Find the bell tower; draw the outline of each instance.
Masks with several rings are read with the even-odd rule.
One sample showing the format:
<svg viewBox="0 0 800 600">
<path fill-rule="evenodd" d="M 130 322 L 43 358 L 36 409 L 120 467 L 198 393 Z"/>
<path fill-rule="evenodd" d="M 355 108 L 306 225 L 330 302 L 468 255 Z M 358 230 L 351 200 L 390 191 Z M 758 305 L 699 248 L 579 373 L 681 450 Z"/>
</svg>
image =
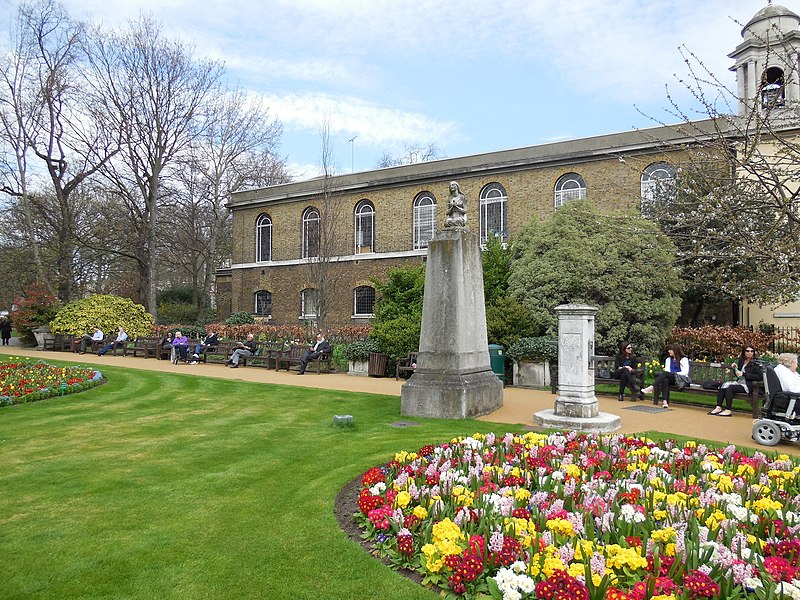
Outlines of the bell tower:
<svg viewBox="0 0 800 600">
<path fill-rule="evenodd" d="M 770 0 L 767 6 L 758 11 L 741 30 L 743 40 L 728 57 L 736 61 L 731 70 L 736 73 L 739 114 L 743 116 L 753 109 L 762 112 L 790 107 L 797 108 L 800 104 L 800 79 L 798 75 L 800 44 L 800 16 L 782 6 L 774 4 Z"/>
</svg>

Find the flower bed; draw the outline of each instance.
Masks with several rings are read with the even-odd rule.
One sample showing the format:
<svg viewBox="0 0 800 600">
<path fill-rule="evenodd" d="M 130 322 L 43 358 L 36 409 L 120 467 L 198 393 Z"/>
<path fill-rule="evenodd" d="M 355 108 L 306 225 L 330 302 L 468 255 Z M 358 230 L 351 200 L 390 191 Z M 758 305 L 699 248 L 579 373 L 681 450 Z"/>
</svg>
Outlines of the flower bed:
<svg viewBox="0 0 800 600">
<path fill-rule="evenodd" d="M 435 447 L 427 445 L 416 452 L 399 452 L 387 466 L 370 468 L 362 477 L 356 519 L 381 556 L 395 567 L 419 571 L 424 585 L 436 585 L 452 597 L 475 598 L 483 595 L 510 600 L 523 598 L 617 600 L 728 598 L 800 598 L 800 492 L 798 464 L 785 455 L 770 458 L 759 451 L 749 457 L 730 446 L 720 451 L 690 442 L 682 445 L 622 436 L 596 436 L 573 433 L 544 435 L 530 432 L 522 435 L 477 434 Z"/>
<path fill-rule="evenodd" d="M 22 357 L 12 357 L 0 360 L 0 406 L 30 402 L 55 396 L 78 392 L 99 385 L 103 380 L 101 373 L 89 367 L 79 366 L 57 367 L 44 362 Z"/>
</svg>

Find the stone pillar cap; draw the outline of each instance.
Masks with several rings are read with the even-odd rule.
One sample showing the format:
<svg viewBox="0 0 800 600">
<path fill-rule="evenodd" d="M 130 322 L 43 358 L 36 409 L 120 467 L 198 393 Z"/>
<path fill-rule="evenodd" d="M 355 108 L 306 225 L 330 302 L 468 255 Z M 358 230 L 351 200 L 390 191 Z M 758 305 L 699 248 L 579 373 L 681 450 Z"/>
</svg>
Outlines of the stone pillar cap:
<svg viewBox="0 0 800 600">
<path fill-rule="evenodd" d="M 597 314 L 600 308 L 584 304 L 571 303 L 570 303 L 557 306 L 553 309 L 556 314 Z"/>
</svg>

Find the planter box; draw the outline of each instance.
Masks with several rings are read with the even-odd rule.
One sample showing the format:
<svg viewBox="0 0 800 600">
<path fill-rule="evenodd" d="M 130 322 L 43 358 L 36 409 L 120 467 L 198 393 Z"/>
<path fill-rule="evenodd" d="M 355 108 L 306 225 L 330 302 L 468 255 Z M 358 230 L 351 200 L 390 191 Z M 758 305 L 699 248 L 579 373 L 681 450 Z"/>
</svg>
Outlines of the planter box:
<svg viewBox="0 0 800 600">
<path fill-rule="evenodd" d="M 44 347 L 44 342 L 46 338 L 50 338 L 54 339 L 54 335 L 50 333 L 50 327 L 47 325 L 33 328 L 32 332 L 36 340 L 37 345 L 40 349 Z"/>
<path fill-rule="evenodd" d="M 532 388 L 541 388 L 550 386 L 551 379 L 549 361 L 543 360 L 522 360 L 520 361 L 515 361 L 513 367 L 513 383 L 515 387 Z"/>
<path fill-rule="evenodd" d="M 348 375 L 359 376 L 368 376 L 369 360 L 361 360 L 359 361 L 348 361 L 349 366 Z"/>
</svg>

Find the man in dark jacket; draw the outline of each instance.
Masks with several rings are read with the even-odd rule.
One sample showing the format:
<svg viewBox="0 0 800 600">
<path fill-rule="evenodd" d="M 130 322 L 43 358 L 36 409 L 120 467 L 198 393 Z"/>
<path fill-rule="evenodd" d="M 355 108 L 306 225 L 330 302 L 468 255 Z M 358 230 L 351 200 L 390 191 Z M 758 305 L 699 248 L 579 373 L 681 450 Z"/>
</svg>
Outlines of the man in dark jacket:
<svg viewBox="0 0 800 600">
<path fill-rule="evenodd" d="M 301 359 L 301 367 L 298 375 L 304 375 L 306 367 L 309 360 L 315 359 L 321 356 L 331 353 L 332 349 L 330 343 L 326 340 L 322 334 L 318 334 L 316 343 L 302 354 Z"/>
</svg>

